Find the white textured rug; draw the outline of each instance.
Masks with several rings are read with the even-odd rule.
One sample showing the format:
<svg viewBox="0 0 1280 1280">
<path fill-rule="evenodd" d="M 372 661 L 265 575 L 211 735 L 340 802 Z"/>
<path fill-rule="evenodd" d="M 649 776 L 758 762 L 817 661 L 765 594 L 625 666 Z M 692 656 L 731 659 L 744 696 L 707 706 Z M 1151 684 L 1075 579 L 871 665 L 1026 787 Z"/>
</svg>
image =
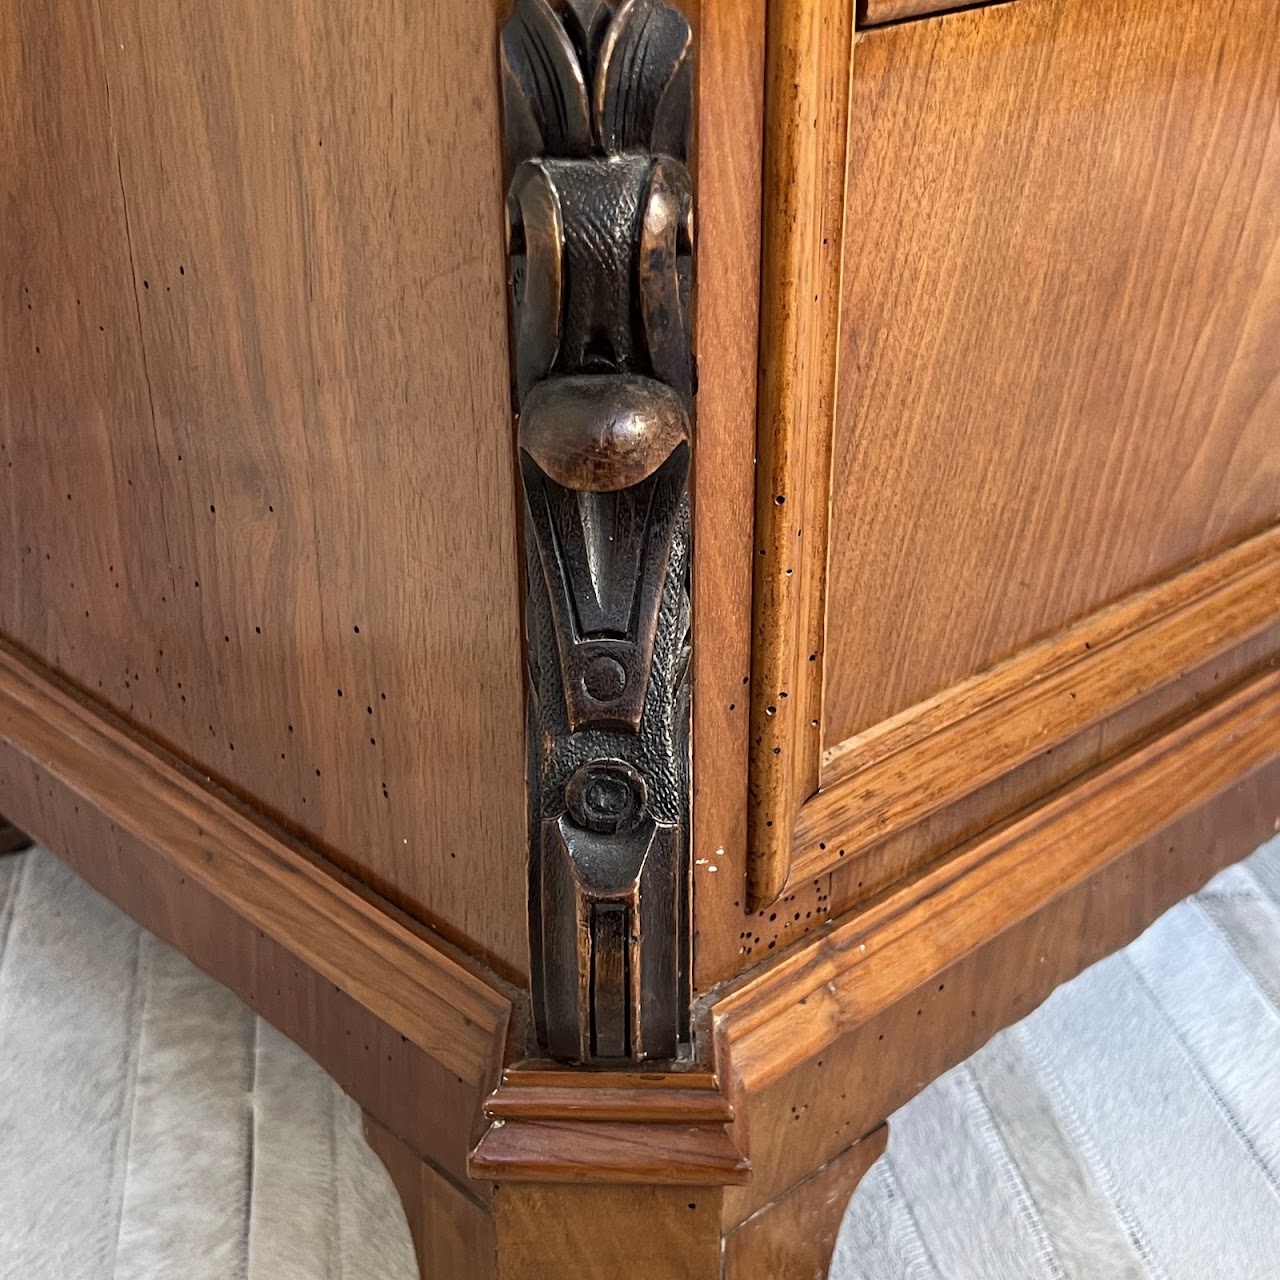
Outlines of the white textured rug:
<svg viewBox="0 0 1280 1280">
<path fill-rule="evenodd" d="M 1280 1276 L 1280 841 L 1275 841 L 1164 918 L 1134 945 L 1058 991 L 1043 1008 L 933 1085 L 893 1118 L 889 1152 L 869 1173 L 844 1218 L 832 1280 L 1137 1280 L 1262 1280 Z M 88 889 L 44 851 L 0 860 L 0 1278 L 12 1280 L 409 1280 L 415 1273 L 407 1227 L 388 1178 L 363 1141 L 358 1111 L 314 1064 L 227 993 Z"/>
</svg>

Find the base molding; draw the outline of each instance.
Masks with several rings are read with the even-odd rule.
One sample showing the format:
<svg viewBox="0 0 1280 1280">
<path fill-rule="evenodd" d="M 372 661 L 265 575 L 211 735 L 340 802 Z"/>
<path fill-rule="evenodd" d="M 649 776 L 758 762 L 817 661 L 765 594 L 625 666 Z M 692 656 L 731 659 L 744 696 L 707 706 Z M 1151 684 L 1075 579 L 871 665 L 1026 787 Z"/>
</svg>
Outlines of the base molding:
<svg viewBox="0 0 1280 1280">
<path fill-rule="evenodd" d="M 705 1014 L 714 1030 L 717 1068 L 727 1081 L 737 1113 L 748 1118 L 753 1178 L 726 1192 L 726 1218 L 742 1222 L 852 1141 L 870 1132 L 932 1080 L 1041 1003 L 1055 987 L 1129 942 L 1170 907 L 1280 830 L 1280 672 L 1267 674 L 978 839 L 708 1001 Z"/>
<path fill-rule="evenodd" d="M 232 990 L 315 1057 L 365 1109 L 370 1137 L 404 1197 L 426 1272 L 480 1280 L 591 1279 L 632 1272 L 638 1257 L 621 1242 L 641 1240 L 662 1276 L 733 1280 L 820 1274 L 848 1194 L 884 1145 L 884 1119 L 932 1080 L 1092 962 L 1126 944 L 1162 912 L 1280 829 L 1280 672 L 1258 676 L 1165 732 L 1058 792 L 736 981 L 704 996 L 696 1021 L 704 1065 L 602 1073 L 522 1060 L 521 998 L 358 885 L 0 644 L 0 811 L 60 855 L 86 880 Z M 607 1242 L 583 1255 L 561 1246 L 604 1236 Z M 551 1213 L 565 1230 L 538 1232 Z"/>
<path fill-rule="evenodd" d="M 470 1157 L 471 1176 L 510 1181 L 623 1183 L 656 1185 L 723 1186 L 748 1181 L 751 1165 L 733 1135 L 734 1110 L 714 1073 L 701 1069 L 589 1074 L 548 1063 L 523 1063 L 510 1066 L 483 1110 L 491 1124 Z"/>
<path fill-rule="evenodd" d="M 497 1082 L 513 1020 L 518 1020 L 516 998 L 474 970 L 430 934 L 309 851 L 136 736 L 0 642 L 0 809 L 109 899 L 224 985 L 316 1059 L 356 1101 L 463 1183 L 483 1100 Z"/>
</svg>

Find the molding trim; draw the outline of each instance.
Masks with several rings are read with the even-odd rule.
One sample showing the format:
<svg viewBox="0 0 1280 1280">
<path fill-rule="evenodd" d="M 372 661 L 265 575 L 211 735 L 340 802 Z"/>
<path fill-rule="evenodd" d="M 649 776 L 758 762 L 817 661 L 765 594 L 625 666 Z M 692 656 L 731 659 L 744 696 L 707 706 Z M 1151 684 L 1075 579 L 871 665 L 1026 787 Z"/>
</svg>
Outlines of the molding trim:
<svg viewBox="0 0 1280 1280">
<path fill-rule="evenodd" d="M 493 1123 L 471 1155 L 471 1176 L 499 1181 L 571 1181 L 720 1186 L 747 1182 L 751 1166 L 732 1134 L 734 1111 L 714 1074 L 702 1069 L 669 1072 L 585 1073 L 525 1062 L 505 1070 L 500 1087 L 485 1103 L 485 1114 Z"/>
<path fill-rule="evenodd" d="M 308 1052 L 375 1118 L 414 1145 L 461 1185 L 466 1185 L 466 1155 L 481 1122 L 481 1104 L 498 1079 L 511 1030 L 519 1031 L 516 1001 L 432 935 L 333 867 L 67 689 L 0 641 L 0 806 L 100 892 L 229 988 Z"/>
<path fill-rule="evenodd" d="M 870 1132 L 930 1081 L 980 1047 L 994 1033 L 1032 1011 L 1056 986 L 1128 943 L 1164 911 L 1280 830 L 1280 672 L 1262 676 L 1157 739 L 1084 777 L 1035 809 L 966 845 L 952 857 L 746 977 L 707 1004 L 717 1062 L 739 1114 L 749 1117 L 752 1184 L 726 1192 L 726 1223 L 742 1221 L 775 1199 L 813 1168 Z"/>
<path fill-rule="evenodd" d="M 531 971 L 538 1043 L 552 1058 L 573 1062 L 674 1060 L 689 1043 L 690 969 L 690 472 L 695 376 L 692 353 L 693 197 L 687 162 L 692 109 L 692 31 L 684 15 L 661 0 L 520 0 L 501 35 L 515 384 L 528 584 Z"/>
<path fill-rule="evenodd" d="M 793 832 L 801 802 L 818 787 L 831 456 L 834 424 L 845 210 L 844 187 L 854 40 L 854 6 L 818 0 L 774 0 L 768 5 L 762 286 L 757 452 L 748 823 L 748 906 L 754 910 L 778 898 L 788 877 Z"/>
<path fill-rule="evenodd" d="M 1189 598 L 1240 563 L 1234 550 L 1121 603 L 1145 631 L 1131 643 L 1110 643 L 1110 672 L 1084 654 L 1068 676 L 1060 653 L 1095 628 L 1108 629 L 1114 609 L 1101 610 L 1062 635 L 824 752 L 822 734 L 830 482 L 845 236 L 844 184 L 849 130 L 849 93 L 856 50 L 854 6 L 831 6 L 816 0 L 778 0 L 768 6 L 763 262 L 758 414 L 750 715 L 746 907 L 757 913 L 785 895 L 810 896 L 817 887 L 837 909 L 845 909 L 958 840 L 1070 780 L 1099 758 L 1133 744 L 1144 719 L 1138 700 L 1156 694 L 1144 728 L 1152 733 L 1203 695 L 1189 688 L 1180 708 L 1172 687 L 1188 670 L 1240 648 L 1234 679 L 1248 671 L 1265 628 L 1258 615 L 1280 613 L 1275 584 L 1260 574 L 1238 590 L 1255 593 L 1250 604 L 1237 597 L 1229 620 L 1211 616 L 1226 595 L 1201 606 Z M 1052 705 L 1048 687 L 1010 694 L 1010 679 L 1033 683 L 1047 677 L 1057 683 L 1080 678 L 1089 686 L 1070 707 L 1057 708 L 1047 734 L 1038 718 Z M 964 754 L 995 721 L 1002 729 L 998 770 L 982 752 Z M 858 8 L 858 27 L 876 10 L 925 11 L 927 0 L 887 0 Z M 1060 769 L 1032 767 L 1036 756 L 1068 743 Z M 1151 623 L 1150 604 L 1163 599 L 1168 625 Z M 1236 549 L 1247 556 L 1276 529 Z M 1026 765 L 1027 776 L 1005 784 L 999 778 Z M 1104 745 L 1097 754 L 1084 749 L 1090 732 Z M 987 785 L 1003 792 L 990 800 L 978 794 Z M 1111 734 L 1111 717 L 1124 721 L 1124 732 Z"/>
<path fill-rule="evenodd" d="M 857 0 L 858 28 L 863 29 L 919 18 L 998 3 L 1001 0 L 978 0 L 976 5 L 970 0 Z"/>
<path fill-rule="evenodd" d="M 722 1224 L 726 1234 L 792 1200 L 808 1203 L 802 1185 L 864 1138 L 874 1151 L 876 1130 L 919 1089 L 1038 1005 L 1056 986 L 1133 939 L 1162 912 L 1280 829 L 1280 672 L 1252 681 L 1163 736 L 1078 780 L 1037 809 L 971 842 L 946 861 L 698 1002 L 699 1041 L 715 1061 L 710 1067 L 585 1072 L 543 1061 L 513 1064 L 483 1106 L 489 1126 L 471 1154 L 471 1176 L 496 1182 L 700 1185 L 725 1186 Z"/>
<path fill-rule="evenodd" d="M 500 1067 L 522 1041 L 516 1000 L 420 928 L 0 643 L 0 807 L 106 895 L 229 987 L 315 1057 L 370 1114 L 473 1202 L 487 1201 L 487 1180 L 723 1186 L 725 1231 L 752 1218 L 878 1126 L 919 1087 L 1038 1004 L 1056 985 L 1132 939 L 1161 912 L 1280 828 L 1280 672 L 1257 678 L 1153 741 L 1089 774 L 1044 803 L 700 1003 L 699 1036 L 713 1066 L 582 1071 L 543 1061 Z"/>
<path fill-rule="evenodd" d="M 825 752 L 820 788 L 799 810 L 783 892 L 849 864 L 891 835 L 914 826 L 1129 711 L 1174 685 L 1192 672 L 1272 634 L 1262 651 L 1280 655 L 1280 528 L 1272 529 L 1092 615 L 1056 636 Z M 1060 774 L 1041 787 L 1042 792 L 1071 778 L 1065 752 Z"/>
</svg>

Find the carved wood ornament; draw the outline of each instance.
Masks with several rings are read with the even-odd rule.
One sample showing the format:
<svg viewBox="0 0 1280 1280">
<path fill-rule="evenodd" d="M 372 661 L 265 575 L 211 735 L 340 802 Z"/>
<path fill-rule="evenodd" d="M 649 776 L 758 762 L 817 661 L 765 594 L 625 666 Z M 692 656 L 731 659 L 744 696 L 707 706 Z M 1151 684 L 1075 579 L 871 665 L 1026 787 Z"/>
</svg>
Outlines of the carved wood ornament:
<svg viewBox="0 0 1280 1280">
<path fill-rule="evenodd" d="M 689 816 L 689 493 L 694 381 L 691 335 L 693 211 L 687 160 L 692 84 L 690 27 L 683 15 L 660 0 L 520 0 L 502 36 L 510 259 L 519 455 L 525 497 L 531 830 L 530 873 L 535 1019 L 543 1051 L 574 1062 L 675 1058 L 688 1038 L 690 919 Z"/>
</svg>

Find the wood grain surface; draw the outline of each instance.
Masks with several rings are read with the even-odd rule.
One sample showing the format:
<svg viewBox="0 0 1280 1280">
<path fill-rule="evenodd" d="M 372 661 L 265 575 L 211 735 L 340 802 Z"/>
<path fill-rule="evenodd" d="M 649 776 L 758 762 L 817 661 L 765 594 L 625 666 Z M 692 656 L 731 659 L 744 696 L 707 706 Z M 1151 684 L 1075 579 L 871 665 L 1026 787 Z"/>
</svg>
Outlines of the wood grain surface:
<svg viewBox="0 0 1280 1280">
<path fill-rule="evenodd" d="M 500 1280 L 603 1280 L 614 1277 L 660 1277 L 664 1280 L 718 1280 L 721 1250 L 719 1220 L 723 1192 L 707 1187 L 604 1187 L 543 1184 L 515 1184 L 499 1188 L 495 1201 Z"/>
<path fill-rule="evenodd" d="M 723 1280 L 826 1280 L 836 1239 L 847 1207 L 862 1178 L 884 1151 L 888 1140 L 888 1127 L 882 1126 L 807 1177 L 725 1236 Z"/>
<path fill-rule="evenodd" d="M 1274 523 L 1280 506 L 1280 345 L 1273 340 L 1280 321 L 1280 135 L 1280 10 L 1269 0 L 1189 7 L 1175 0 L 1023 0 L 867 31 L 857 43 L 849 150 L 847 221 L 859 232 L 846 241 L 833 499 L 823 742 L 829 749 L 1118 599 Z"/>
<path fill-rule="evenodd" d="M 419 918 L 444 929 L 513 978 L 527 971 L 521 594 L 508 377 L 501 158 L 495 58 L 498 6 L 399 1 L 338 9 L 300 0 L 264 7 L 246 0 L 74 0 L 56 7 L 18 0 L 0 15 L 0 127 L 10 188 L 1 213 L 0 508 L 6 544 L 20 548 L 19 578 L 0 595 L 0 631 L 221 784 L 241 795 Z"/>
<path fill-rule="evenodd" d="M 1280 531 L 1273 529 L 1093 616 L 1067 630 L 828 753 L 820 792 L 803 807 L 797 826 L 791 871 L 792 885 L 861 859 L 887 836 L 903 832 L 1040 759 L 1034 774 L 1041 792 L 1063 782 L 1125 743 L 1117 722 L 1126 721 L 1125 732 L 1153 731 L 1170 709 L 1170 696 L 1186 704 L 1201 693 L 1198 681 L 1187 677 L 1211 664 L 1219 693 L 1225 689 L 1234 668 L 1247 672 L 1280 654 Z M 930 852 L 928 840 L 919 842 L 920 857 Z M 1037 794 L 1022 789 L 1023 803 Z M 1006 815 L 989 809 L 991 820 Z"/>
<path fill-rule="evenodd" d="M 496 1225 L 488 1204 L 494 1189 L 478 1183 L 462 1189 L 388 1129 L 366 1114 L 363 1127 L 370 1146 L 386 1167 L 401 1199 L 416 1250 L 422 1280 L 497 1280 Z M 481 1200 L 473 1193 L 483 1188 Z"/>
<path fill-rule="evenodd" d="M 857 24 L 860 29 L 953 10 L 973 7 L 973 0 L 857 0 Z M 1013 0 L 978 0 L 978 3 L 1009 3 Z"/>
</svg>

